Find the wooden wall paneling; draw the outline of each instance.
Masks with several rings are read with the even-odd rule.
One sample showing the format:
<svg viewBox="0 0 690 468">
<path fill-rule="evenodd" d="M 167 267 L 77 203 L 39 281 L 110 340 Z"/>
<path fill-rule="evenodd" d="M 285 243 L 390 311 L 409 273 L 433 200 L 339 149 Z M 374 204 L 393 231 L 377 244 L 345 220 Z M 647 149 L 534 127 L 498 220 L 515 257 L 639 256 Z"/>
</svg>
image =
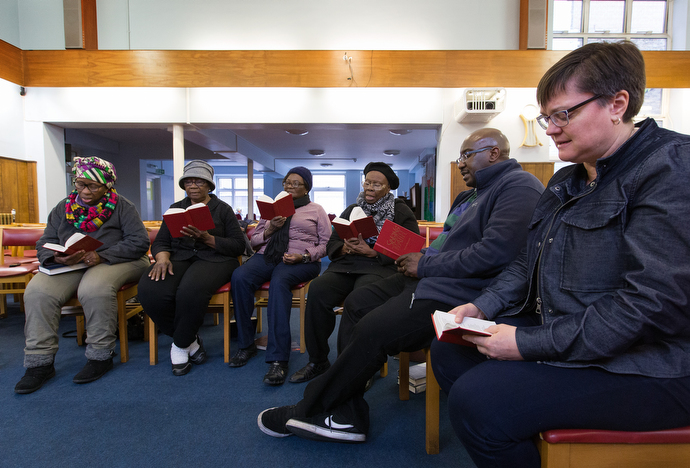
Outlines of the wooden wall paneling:
<svg viewBox="0 0 690 468">
<path fill-rule="evenodd" d="M 0 157 L 0 212 L 9 212 L 14 208 L 16 211 L 16 222 L 29 223 L 33 223 L 38 222 L 38 201 L 37 184 L 36 163 Z"/>
<path fill-rule="evenodd" d="M 87 50 L 98 50 L 97 17 L 96 0 L 81 0 L 82 32 L 83 39 L 82 40 L 83 48 Z"/>
<path fill-rule="evenodd" d="M 520 163 L 524 170 L 534 175 L 546 186 L 549 180 L 553 176 L 554 170 L 554 162 L 523 162 Z M 458 194 L 465 190 L 470 189 L 466 185 L 459 170 L 458 170 L 456 162 L 450 162 L 451 180 L 451 203 L 454 201 Z"/>
<path fill-rule="evenodd" d="M 4 41 L 0 40 L 0 78 L 13 83 L 20 85 L 24 82 L 23 73 L 23 67 L 22 50 Z"/>
<path fill-rule="evenodd" d="M 116 87 L 339 87 L 434 87 L 441 88 L 484 87 L 535 87 L 545 71 L 567 53 L 563 51 L 528 50 L 470 51 L 349 51 L 356 83 L 346 79 L 350 73 L 341 51 L 276 50 L 268 51 L 150 51 L 76 50 L 56 51 L 34 50 L 12 55 L 6 60 L 17 62 L 23 56 L 23 83 L 15 71 L 12 81 L 24 86 L 61 87 L 111 86 Z M 666 51 L 662 52 L 644 52 L 648 87 L 690 88 L 690 74 L 684 72 L 690 68 L 690 51 Z"/>
</svg>

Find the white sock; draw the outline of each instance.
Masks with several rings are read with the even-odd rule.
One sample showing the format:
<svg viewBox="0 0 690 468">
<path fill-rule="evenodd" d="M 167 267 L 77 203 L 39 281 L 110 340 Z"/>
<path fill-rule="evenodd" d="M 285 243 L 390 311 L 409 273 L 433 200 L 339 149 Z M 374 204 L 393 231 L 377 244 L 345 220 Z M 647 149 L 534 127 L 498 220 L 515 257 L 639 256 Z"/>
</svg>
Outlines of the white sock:
<svg viewBox="0 0 690 468">
<path fill-rule="evenodd" d="M 187 349 L 188 349 L 188 354 L 191 355 L 195 354 L 198 350 L 200 347 L 200 345 L 197 337 L 193 342 Z"/>
<path fill-rule="evenodd" d="M 189 361 L 189 348 L 179 348 L 173 343 L 171 347 L 170 355 L 172 364 L 183 364 Z"/>
</svg>

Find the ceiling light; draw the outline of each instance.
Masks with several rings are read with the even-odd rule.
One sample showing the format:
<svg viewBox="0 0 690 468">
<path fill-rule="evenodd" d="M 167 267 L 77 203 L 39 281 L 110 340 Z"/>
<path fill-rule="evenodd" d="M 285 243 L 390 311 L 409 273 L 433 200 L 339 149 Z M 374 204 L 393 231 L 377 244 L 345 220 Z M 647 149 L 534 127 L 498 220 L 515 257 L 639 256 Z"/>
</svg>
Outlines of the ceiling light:
<svg viewBox="0 0 690 468">
<path fill-rule="evenodd" d="M 399 136 L 404 135 L 406 135 L 412 132 L 412 130 L 406 129 L 392 129 L 388 131 L 393 135 Z"/>
<path fill-rule="evenodd" d="M 330 163 L 321 163 L 320 165 L 323 167 L 330 167 L 333 165 Z"/>
<path fill-rule="evenodd" d="M 307 134 L 308 134 L 308 130 L 304 129 L 290 129 L 286 130 L 286 133 L 293 135 L 299 136 L 303 136 Z"/>
<path fill-rule="evenodd" d="M 383 151 L 383 154 L 390 157 L 395 156 L 400 154 L 400 151 L 398 150 L 392 149 L 388 149 Z"/>
<path fill-rule="evenodd" d="M 326 152 L 322 149 L 312 149 L 307 151 L 313 156 L 319 157 L 324 155 L 325 153 Z"/>
</svg>

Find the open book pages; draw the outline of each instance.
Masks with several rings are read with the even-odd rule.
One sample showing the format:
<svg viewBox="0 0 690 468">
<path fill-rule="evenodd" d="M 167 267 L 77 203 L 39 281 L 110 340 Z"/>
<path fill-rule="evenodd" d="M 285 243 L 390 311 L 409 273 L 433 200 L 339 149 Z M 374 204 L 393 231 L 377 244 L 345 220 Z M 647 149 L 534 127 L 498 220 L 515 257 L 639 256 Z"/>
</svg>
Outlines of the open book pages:
<svg viewBox="0 0 690 468">
<path fill-rule="evenodd" d="M 434 325 L 439 336 L 448 331 L 457 330 L 459 334 L 463 334 L 471 333 L 489 336 L 492 335 L 484 330 L 489 327 L 496 324 L 496 322 L 469 317 L 465 317 L 461 323 L 455 323 L 455 315 L 438 310 L 434 312 L 433 317 Z"/>
<path fill-rule="evenodd" d="M 280 199 L 290 195 L 289 193 L 285 191 L 281 191 L 274 199 L 264 194 L 260 195 L 257 199 L 258 201 L 262 201 L 268 203 L 273 203 L 279 200 Z"/>
<path fill-rule="evenodd" d="M 203 203 L 198 203 L 190 206 L 186 209 L 182 208 L 169 208 L 169 209 L 165 211 L 164 215 L 168 215 L 178 213 L 182 213 L 186 211 L 190 211 L 190 210 L 202 208 L 208 206 Z"/>
<path fill-rule="evenodd" d="M 88 251 L 92 251 L 104 244 L 102 242 L 87 235 L 82 233 L 75 233 L 67 239 L 64 246 L 52 243 L 45 243 L 42 247 L 51 250 L 64 253 L 71 254 L 80 250 Z"/>
</svg>

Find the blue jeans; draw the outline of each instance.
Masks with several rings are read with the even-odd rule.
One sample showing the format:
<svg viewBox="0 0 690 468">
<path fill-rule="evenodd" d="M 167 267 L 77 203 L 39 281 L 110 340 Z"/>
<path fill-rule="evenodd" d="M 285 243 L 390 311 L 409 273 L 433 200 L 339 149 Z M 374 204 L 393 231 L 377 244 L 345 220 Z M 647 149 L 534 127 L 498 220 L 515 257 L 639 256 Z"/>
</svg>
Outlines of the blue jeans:
<svg viewBox="0 0 690 468">
<path fill-rule="evenodd" d="M 281 361 L 288 361 L 291 347 L 290 317 L 292 304 L 292 295 L 291 288 L 299 283 L 309 281 L 319 275 L 321 266 L 320 262 L 304 263 L 289 265 L 282 262 L 276 265 L 266 263 L 262 254 L 255 254 L 245 263 L 234 271 L 231 280 L 232 286 L 231 290 L 235 309 L 235 316 L 238 332 L 238 339 L 240 348 L 246 348 L 252 345 L 254 338 L 254 330 L 251 320 L 254 308 L 254 293 L 265 281 L 270 281 L 267 315 L 268 327 L 268 342 L 266 352 L 266 362 Z"/>
<path fill-rule="evenodd" d="M 540 432 L 551 429 L 581 428 L 638 431 L 658 430 L 690 425 L 690 377 L 669 379 L 611 373 L 597 367 L 577 368 L 563 368 L 536 362 L 488 360 L 473 347 L 459 346 L 434 340 L 431 349 L 433 371 L 441 387 L 448 395 L 448 408 L 453 428 L 478 468 L 491 467 L 521 467 L 540 468 L 540 457 L 533 438 Z"/>
</svg>

